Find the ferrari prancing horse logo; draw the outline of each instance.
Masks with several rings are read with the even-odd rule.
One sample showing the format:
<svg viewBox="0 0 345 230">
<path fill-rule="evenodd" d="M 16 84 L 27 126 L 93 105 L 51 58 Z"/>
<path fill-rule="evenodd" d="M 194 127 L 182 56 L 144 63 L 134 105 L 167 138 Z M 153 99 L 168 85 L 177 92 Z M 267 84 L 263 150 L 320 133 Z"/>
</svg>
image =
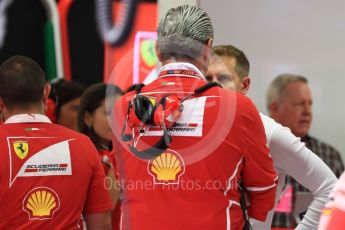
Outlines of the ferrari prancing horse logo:
<svg viewBox="0 0 345 230">
<path fill-rule="evenodd" d="M 16 154 L 20 159 L 24 159 L 27 156 L 29 148 L 28 143 L 27 141 L 17 141 L 13 142 L 13 144 L 14 150 Z"/>
</svg>

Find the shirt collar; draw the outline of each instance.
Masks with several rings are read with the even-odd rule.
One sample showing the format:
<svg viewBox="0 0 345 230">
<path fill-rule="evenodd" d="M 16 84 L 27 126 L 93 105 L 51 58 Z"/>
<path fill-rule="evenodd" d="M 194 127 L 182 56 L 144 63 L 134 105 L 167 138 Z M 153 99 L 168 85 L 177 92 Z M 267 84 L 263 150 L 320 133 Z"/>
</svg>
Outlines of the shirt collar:
<svg viewBox="0 0 345 230">
<path fill-rule="evenodd" d="M 307 142 L 311 140 L 309 139 L 311 139 L 309 135 L 308 134 L 303 137 L 301 139 L 302 142 Z"/>
<path fill-rule="evenodd" d="M 50 119 L 46 116 L 41 114 L 17 114 L 19 115 L 14 115 L 10 117 L 6 120 L 4 124 L 17 123 L 51 123 Z"/>
<path fill-rule="evenodd" d="M 191 70 L 196 72 L 197 73 L 199 78 L 203 80 L 207 80 L 206 79 L 202 72 L 194 65 L 190 63 L 182 62 L 179 62 L 175 63 L 170 63 L 165 65 L 160 68 L 160 72 L 166 71 L 169 70 Z"/>
</svg>

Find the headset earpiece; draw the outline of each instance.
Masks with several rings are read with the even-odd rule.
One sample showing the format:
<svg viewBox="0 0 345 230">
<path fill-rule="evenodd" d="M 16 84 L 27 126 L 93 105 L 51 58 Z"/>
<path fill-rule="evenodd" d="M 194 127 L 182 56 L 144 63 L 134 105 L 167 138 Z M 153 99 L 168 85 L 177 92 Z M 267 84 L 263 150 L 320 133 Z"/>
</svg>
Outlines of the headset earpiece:
<svg viewBox="0 0 345 230">
<path fill-rule="evenodd" d="M 182 110 L 182 105 L 180 99 L 175 95 L 164 95 L 154 106 L 152 103 L 146 96 L 140 95 L 136 95 L 132 102 L 132 108 L 129 113 L 129 123 L 130 127 L 140 126 L 140 124 L 162 126 L 164 121 L 165 127 L 171 127 L 176 121 L 180 117 Z"/>
<path fill-rule="evenodd" d="M 128 105 L 127 117 L 122 132 L 122 140 L 126 142 L 132 140 L 132 135 L 124 133 L 128 123 L 129 128 L 137 128 L 146 125 L 155 125 L 163 128 L 163 135 L 157 143 L 152 147 L 142 151 L 137 150 L 133 145 L 128 145 L 131 152 L 139 158 L 147 160 L 148 159 L 152 159 L 158 156 L 170 146 L 172 138 L 170 132 L 166 129 L 173 126 L 181 115 L 183 108 L 183 102 L 191 97 L 202 93 L 211 88 L 216 86 L 221 87 L 219 83 L 211 82 L 199 88 L 195 89 L 194 93 L 182 99 L 178 98 L 177 95 L 164 95 L 154 106 L 148 97 L 139 94 L 143 85 L 140 85 L 136 95 Z"/>
<path fill-rule="evenodd" d="M 173 126 L 181 115 L 183 108 L 181 101 L 176 95 L 167 95 L 163 97 L 162 97 L 155 109 L 153 116 L 153 120 L 155 125 L 160 126 L 164 123 L 165 127 L 169 128 Z"/>
<path fill-rule="evenodd" d="M 136 95 L 132 102 L 132 108 L 129 115 L 130 126 L 139 126 L 140 124 L 151 125 L 153 124 L 152 118 L 154 109 L 154 107 L 151 101 L 146 97 L 142 95 Z"/>
</svg>

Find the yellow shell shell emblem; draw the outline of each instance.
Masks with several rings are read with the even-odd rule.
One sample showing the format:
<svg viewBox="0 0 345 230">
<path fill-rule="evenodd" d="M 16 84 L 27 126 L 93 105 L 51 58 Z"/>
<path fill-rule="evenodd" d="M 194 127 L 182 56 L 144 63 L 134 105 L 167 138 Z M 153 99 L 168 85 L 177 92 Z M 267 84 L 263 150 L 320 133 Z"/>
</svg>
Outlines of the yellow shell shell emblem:
<svg viewBox="0 0 345 230">
<path fill-rule="evenodd" d="M 332 214 L 333 210 L 333 208 L 324 208 L 323 212 L 322 210 L 322 215 L 326 216 L 330 216 Z"/>
<path fill-rule="evenodd" d="M 51 219 L 53 216 L 54 212 L 58 209 L 60 204 L 59 199 L 56 193 L 52 189 L 44 187 L 40 187 L 33 190 L 32 190 L 28 193 L 24 199 L 23 204 L 23 209 L 29 214 L 29 218 L 32 219 Z"/>
<path fill-rule="evenodd" d="M 164 152 L 159 156 L 155 158 L 151 163 L 150 161 L 150 169 L 151 173 L 150 174 L 155 178 L 155 182 L 168 184 L 171 183 L 178 183 L 178 177 L 184 173 L 184 165 L 182 160 L 178 155 L 168 152 Z"/>
</svg>

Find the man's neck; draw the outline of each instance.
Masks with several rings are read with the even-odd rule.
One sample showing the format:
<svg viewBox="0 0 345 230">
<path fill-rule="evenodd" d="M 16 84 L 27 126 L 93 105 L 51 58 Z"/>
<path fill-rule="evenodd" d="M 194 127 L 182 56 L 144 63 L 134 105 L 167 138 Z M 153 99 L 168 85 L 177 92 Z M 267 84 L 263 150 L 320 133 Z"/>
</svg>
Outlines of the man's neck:
<svg viewBox="0 0 345 230">
<path fill-rule="evenodd" d="M 197 60 L 187 59 L 177 59 L 179 60 L 173 59 L 169 59 L 162 61 L 162 64 L 163 66 L 167 64 L 175 63 L 179 63 L 183 62 L 192 64 L 199 69 L 202 74 L 205 74 L 206 70 L 206 68 L 201 62 Z"/>
<path fill-rule="evenodd" d="M 4 113 L 4 116 L 5 120 L 12 116 L 20 114 L 40 114 L 45 115 L 44 110 L 42 106 L 29 106 L 31 107 L 21 108 L 13 108 L 9 110 L 8 109 L 5 115 Z"/>
</svg>

